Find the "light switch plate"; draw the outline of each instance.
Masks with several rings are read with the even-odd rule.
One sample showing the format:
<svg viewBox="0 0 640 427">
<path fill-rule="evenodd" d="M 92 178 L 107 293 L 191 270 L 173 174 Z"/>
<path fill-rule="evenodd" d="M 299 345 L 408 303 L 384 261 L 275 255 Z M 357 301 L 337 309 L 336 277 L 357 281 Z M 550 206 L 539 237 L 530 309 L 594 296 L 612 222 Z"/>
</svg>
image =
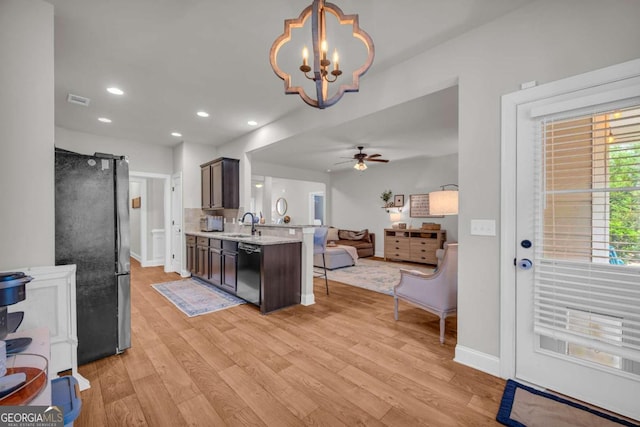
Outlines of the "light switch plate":
<svg viewBox="0 0 640 427">
<path fill-rule="evenodd" d="M 291 235 L 295 235 L 295 229 L 289 229 L 289 234 Z"/>
<path fill-rule="evenodd" d="M 488 220 L 472 219 L 471 222 L 471 235 L 486 236 L 496 236 L 496 224 L 495 220 Z"/>
</svg>

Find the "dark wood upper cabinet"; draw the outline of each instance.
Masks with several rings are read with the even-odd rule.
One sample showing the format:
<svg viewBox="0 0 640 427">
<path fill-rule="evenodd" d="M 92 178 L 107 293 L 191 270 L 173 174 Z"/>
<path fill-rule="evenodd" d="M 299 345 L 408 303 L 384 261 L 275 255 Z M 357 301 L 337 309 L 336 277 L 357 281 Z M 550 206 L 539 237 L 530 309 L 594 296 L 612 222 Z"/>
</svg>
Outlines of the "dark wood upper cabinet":
<svg viewBox="0 0 640 427">
<path fill-rule="evenodd" d="M 205 166 L 201 166 L 201 192 L 202 208 L 209 208 L 212 206 L 211 201 L 211 169 L 209 165 Z"/>
<path fill-rule="evenodd" d="M 202 209 L 237 209 L 239 206 L 239 159 L 219 158 L 201 165 L 202 191 Z"/>
</svg>

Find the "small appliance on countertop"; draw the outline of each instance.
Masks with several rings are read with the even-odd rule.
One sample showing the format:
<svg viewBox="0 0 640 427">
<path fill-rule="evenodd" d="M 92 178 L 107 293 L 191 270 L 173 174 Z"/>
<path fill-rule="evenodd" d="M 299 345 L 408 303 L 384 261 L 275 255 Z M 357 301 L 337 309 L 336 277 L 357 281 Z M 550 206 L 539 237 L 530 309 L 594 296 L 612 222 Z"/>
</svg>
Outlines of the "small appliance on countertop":
<svg viewBox="0 0 640 427">
<path fill-rule="evenodd" d="M 7 312 L 7 306 L 12 305 L 24 300 L 26 296 L 25 285 L 34 279 L 22 272 L 4 272 L 0 274 L 0 340 L 4 340 L 8 333 L 14 332 L 22 322 L 24 313 L 21 311 L 10 313 Z M 14 339 L 6 340 L 6 354 L 12 354 L 24 350 L 31 342 L 31 338 L 18 338 Z"/>
<path fill-rule="evenodd" d="M 223 216 L 206 215 L 200 218 L 200 230 L 204 232 L 213 232 L 224 231 L 224 220 Z"/>
</svg>

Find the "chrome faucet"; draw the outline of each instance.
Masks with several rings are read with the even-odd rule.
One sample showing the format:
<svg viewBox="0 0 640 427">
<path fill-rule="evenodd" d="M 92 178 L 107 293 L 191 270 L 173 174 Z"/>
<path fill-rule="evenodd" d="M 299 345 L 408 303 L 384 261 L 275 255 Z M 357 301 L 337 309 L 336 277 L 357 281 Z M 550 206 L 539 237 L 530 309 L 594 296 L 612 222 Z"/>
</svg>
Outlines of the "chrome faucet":
<svg viewBox="0 0 640 427">
<path fill-rule="evenodd" d="M 247 215 L 250 215 L 251 219 L 251 235 L 254 236 L 256 232 L 255 223 L 255 218 L 254 214 L 250 212 L 246 212 L 242 217 L 241 221 L 244 225 L 244 220 Z"/>
</svg>

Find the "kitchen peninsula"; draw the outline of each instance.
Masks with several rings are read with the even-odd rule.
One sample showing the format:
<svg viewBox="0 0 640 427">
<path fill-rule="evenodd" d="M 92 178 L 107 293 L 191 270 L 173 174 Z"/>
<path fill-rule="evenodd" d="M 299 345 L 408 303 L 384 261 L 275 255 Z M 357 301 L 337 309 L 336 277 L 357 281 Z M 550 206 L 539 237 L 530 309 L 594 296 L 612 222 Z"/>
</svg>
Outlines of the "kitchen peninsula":
<svg viewBox="0 0 640 427">
<path fill-rule="evenodd" d="M 218 287 L 223 290 L 259 307 L 262 314 L 300 303 L 302 270 L 301 265 L 302 242 L 297 237 L 265 236 L 231 232 L 186 232 L 186 242 L 187 268 L 192 276 Z"/>
</svg>

